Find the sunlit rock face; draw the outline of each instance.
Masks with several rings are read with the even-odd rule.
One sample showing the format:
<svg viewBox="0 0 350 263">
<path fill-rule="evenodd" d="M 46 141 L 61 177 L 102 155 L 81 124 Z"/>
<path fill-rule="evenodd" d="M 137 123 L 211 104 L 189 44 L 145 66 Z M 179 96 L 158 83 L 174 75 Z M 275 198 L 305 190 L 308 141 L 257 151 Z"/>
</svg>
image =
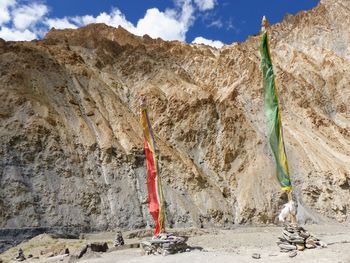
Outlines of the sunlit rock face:
<svg viewBox="0 0 350 263">
<path fill-rule="evenodd" d="M 97 24 L 74 30 L 51 30 L 43 40 L 28 42 L 0 42 L 0 227 L 49 226 L 73 226 L 99 230 L 116 228 L 140 228 L 153 224 L 145 203 L 146 193 L 146 174 L 142 132 L 139 124 L 138 101 L 141 94 L 147 95 L 149 113 L 160 152 L 160 168 L 166 202 L 167 227 L 196 226 L 200 227 L 227 226 L 234 224 L 267 224 L 276 222 L 276 216 L 285 200 L 276 179 L 274 161 L 266 137 L 258 36 L 250 37 L 245 43 L 228 45 L 219 50 L 203 45 L 194 45 L 135 36 L 122 29 Z M 301 222 L 317 222 L 328 221 L 349 222 L 350 194 L 350 1 L 324 0 L 313 10 L 286 17 L 283 22 L 270 27 L 271 48 L 282 114 L 286 150 Z"/>
</svg>

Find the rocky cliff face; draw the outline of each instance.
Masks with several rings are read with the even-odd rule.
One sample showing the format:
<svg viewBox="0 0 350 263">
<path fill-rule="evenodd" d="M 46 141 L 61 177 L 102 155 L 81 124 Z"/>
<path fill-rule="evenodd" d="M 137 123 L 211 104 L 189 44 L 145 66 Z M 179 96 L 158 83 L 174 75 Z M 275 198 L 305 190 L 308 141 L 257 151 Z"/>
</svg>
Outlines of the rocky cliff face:
<svg viewBox="0 0 350 263">
<path fill-rule="evenodd" d="M 266 139 L 263 106 L 258 35 L 241 44 L 235 43 L 219 50 L 203 45 L 195 45 L 134 36 L 123 29 L 97 24 L 74 30 L 51 30 L 42 41 L 26 42 L 0 42 L 0 185 L 0 227 L 47 226 L 77 226 L 100 230 L 114 227 L 133 228 L 144 227 L 152 222 L 144 202 L 146 195 L 146 176 L 142 134 L 138 121 L 138 99 L 141 94 L 147 94 L 150 116 L 161 155 L 161 172 L 166 201 L 167 226 L 219 226 L 249 223 L 264 224 L 276 222 L 276 215 L 285 201 L 275 177 L 274 161 Z M 271 46 L 283 119 L 285 142 L 300 220 L 317 222 L 327 220 L 349 222 L 350 198 L 350 1 L 323 0 L 315 9 L 285 18 L 283 22 L 271 27 Z"/>
</svg>

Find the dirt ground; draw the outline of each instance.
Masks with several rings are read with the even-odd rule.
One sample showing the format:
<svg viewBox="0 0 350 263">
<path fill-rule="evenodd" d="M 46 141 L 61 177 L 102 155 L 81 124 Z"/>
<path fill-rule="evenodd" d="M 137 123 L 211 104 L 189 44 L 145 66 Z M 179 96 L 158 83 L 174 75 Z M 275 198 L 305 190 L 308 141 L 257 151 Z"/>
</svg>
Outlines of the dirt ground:
<svg viewBox="0 0 350 263">
<path fill-rule="evenodd" d="M 155 263 L 192 262 L 196 263 L 213 262 L 221 262 L 219 263 L 232 262 L 285 262 L 350 263 L 350 227 L 335 225 L 308 225 L 304 227 L 311 233 L 315 235 L 328 244 L 327 248 L 308 249 L 304 251 L 298 252 L 297 256 L 289 259 L 288 254 L 280 252 L 276 242 L 283 228 L 279 227 L 241 227 L 230 230 L 207 230 L 189 231 L 191 235 L 188 240 L 188 245 L 195 248 L 191 251 L 168 256 L 154 255 L 141 255 L 141 248 L 130 248 L 111 252 L 90 254 L 77 261 L 83 263 L 111 263 L 117 262 L 123 263 L 130 262 Z M 77 241 L 81 246 L 84 242 L 101 241 L 107 241 L 110 247 L 114 234 L 112 233 L 99 233 L 95 234 L 84 235 L 86 239 Z M 56 256 L 56 257 L 26 260 L 25 262 L 69 262 L 69 257 Z M 21 244 L 25 252 L 29 253 L 25 246 L 35 249 L 35 245 L 31 240 L 25 244 Z M 138 238 L 126 239 L 126 243 L 137 243 L 142 239 Z M 9 256 L 9 252 L 5 252 L 0 256 L 6 263 Z M 256 260 L 251 257 L 254 252 L 260 254 L 261 258 Z M 64 244 L 67 246 L 78 246 L 70 241 Z M 57 244 L 64 241 L 62 240 L 53 243 Z M 12 249 L 12 253 L 17 249 Z M 40 244 L 34 240 L 36 244 Z"/>
</svg>

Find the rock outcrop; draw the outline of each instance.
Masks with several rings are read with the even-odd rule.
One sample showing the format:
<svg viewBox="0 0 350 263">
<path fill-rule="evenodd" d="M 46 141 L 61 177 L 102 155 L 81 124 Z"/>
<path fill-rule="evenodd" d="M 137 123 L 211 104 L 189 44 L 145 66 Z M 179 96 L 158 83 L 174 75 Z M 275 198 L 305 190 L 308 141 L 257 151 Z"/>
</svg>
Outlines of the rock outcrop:
<svg viewBox="0 0 350 263">
<path fill-rule="evenodd" d="M 51 30 L 43 40 L 27 42 L 0 42 L 0 195 L 0 227 L 75 226 L 101 230 L 115 228 L 141 228 L 153 223 L 144 201 L 146 194 L 146 175 L 142 133 L 138 120 L 138 99 L 141 94 L 147 94 L 150 115 L 161 156 L 160 166 L 166 202 L 167 226 L 219 226 L 248 223 L 261 224 L 274 223 L 279 209 L 285 201 L 275 176 L 274 161 L 266 139 L 263 107 L 258 36 L 250 37 L 247 41 L 226 46 L 219 50 L 206 46 L 134 36 L 122 28 L 114 28 L 101 24 L 95 24 L 79 29 Z M 271 27 L 271 49 L 277 81 L 284 128 L 284 135 L 300 220 L 317 222 L 327 220 L 349 222 L 350 198 L 350 2 L 345 0 L 323 0 L 313 10 L 286 17 L 282 22 Z"/>
</svg>

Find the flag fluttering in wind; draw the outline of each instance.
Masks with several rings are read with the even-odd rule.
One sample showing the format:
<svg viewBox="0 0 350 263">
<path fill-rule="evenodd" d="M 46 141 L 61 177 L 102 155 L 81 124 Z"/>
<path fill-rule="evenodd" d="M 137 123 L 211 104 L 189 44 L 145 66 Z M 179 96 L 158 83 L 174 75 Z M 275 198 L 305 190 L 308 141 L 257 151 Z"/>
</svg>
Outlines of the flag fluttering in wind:
<svg viewBox="0 0 350 263">
<path fill-rule="evenodd" d="M 288 191 L 292 189 L 291 181 L 289 175 L 288 164 L 283 139 L 283 132 L 281 122 L 281 116 L 278 103 L 278 98 L 270 51 L 268 35 L 266 28 L 267 24 L 265 17 L 263 17 L 263 24 L 260 48 L 261 56 L 261 65 L 263 76 L 264 97 L 265 107 L 265 112 L 267 119 L 269 142 L 276 161 L 277 175 L 280 184 L 283 190 Z"/>
<path fill-rule="evenodd" d="M 149 206 L 149 211 L 153 218 L 155 223 L 155 227 L 154 236 L 156 236 L 160 233 L 165 231 L 164 223 L 165 219 L 164 206 L 164 200 L 162 188 L 161 181 L 159 174 L 158 163 L 158 155 L 156 145 L 152 131 L 152 128 L 148 117 L 146 105 L 145 97 L 141 97 L 141 113 L 140 120 L 143 131 L 144 137 L 144 149 L 146 157 L 147 175 L 148 202 Z"/>
</svg>

